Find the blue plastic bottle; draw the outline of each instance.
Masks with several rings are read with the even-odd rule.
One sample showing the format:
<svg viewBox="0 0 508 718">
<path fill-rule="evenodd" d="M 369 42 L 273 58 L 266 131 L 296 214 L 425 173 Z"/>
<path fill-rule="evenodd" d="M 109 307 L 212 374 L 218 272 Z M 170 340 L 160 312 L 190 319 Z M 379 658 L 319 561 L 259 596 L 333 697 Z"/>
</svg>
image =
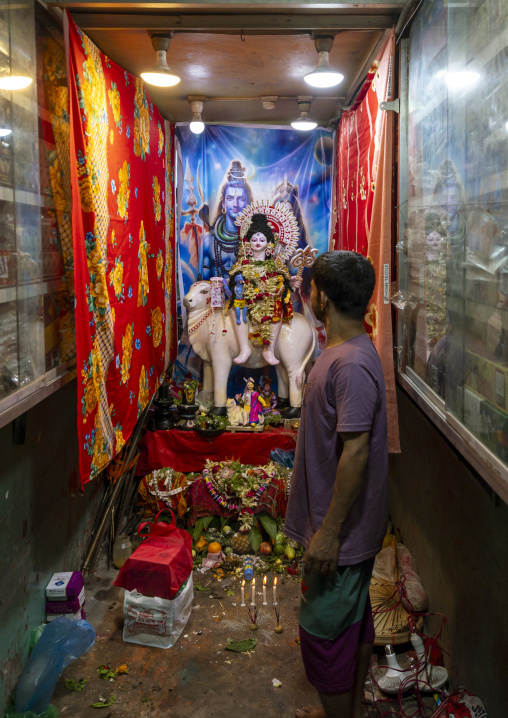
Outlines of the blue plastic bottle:
<svg viewBox="0 0 508 718">
<path fill-rule="evenodd" d="M 251 581 L 253 577 L 254 571 L 253 565 L 251 560 L 247 560 L 244 565 L 244 579 L 247 581 Z"/>
</svg>

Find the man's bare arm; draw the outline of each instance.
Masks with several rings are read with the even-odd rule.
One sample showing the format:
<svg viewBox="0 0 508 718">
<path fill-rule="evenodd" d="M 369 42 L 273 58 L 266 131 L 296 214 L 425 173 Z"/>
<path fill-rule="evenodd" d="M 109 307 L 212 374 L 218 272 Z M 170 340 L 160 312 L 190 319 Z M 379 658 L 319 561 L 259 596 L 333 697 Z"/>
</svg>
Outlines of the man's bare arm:
<svg viewBox="0 0 508 718">
<path fill-rule="evenodd" d="M 336 570 L 339 550 L 339 535 L 352 507 L 357 499 L 364 484 L 369 453 L 369 442 L 370 432 L 341 432 L 341 436 L 344 446 L 338 465 L 332 499 L 327 513 L 322 525 L 311 540 L 305 554 L 305 571 L 323 574 Z"/>
</svg>

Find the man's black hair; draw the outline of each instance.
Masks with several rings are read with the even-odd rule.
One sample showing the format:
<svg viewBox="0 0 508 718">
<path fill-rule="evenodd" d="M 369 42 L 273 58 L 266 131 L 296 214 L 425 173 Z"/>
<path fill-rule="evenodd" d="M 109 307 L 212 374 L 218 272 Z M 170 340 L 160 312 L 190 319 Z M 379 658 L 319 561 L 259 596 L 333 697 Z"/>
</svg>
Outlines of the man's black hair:
<svg viewBox="0 0 508 718">
<path fill-rule="evenodd" d="M 354 320 L 363 320 L 370 299 L 373 293 L 376 279 L 374 268 L 367 258 L 355 251 L 339 251 L 329 251 L 318 256 L 312 268 L 312 277 L 319 292 L 324 292 L 333 304 L 339 315 L 344 318 Z"/>
<path fill-rule="evenodd" d="M 264 234 L 268 243 L 275 244 L 275 239 L 273 230 L 269 224 L 266 215 L 262 213 L 252 214 L 251 224 L 245 236 L 249 241 L 255 233 L 260 232 Z"/>
</svg>

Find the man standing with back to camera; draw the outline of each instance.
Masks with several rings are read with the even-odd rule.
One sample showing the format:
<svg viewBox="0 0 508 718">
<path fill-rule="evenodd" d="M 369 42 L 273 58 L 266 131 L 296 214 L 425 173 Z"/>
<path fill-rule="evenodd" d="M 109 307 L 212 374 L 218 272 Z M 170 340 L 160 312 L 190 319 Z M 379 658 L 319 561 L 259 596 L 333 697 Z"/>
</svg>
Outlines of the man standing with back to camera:
<svg viewBox="0 0 508 718">
<path fill-rule="evenodd" d="M 381 548 L 388 521 L 387 451 L 387 424 L 384 380 L 379 356 L 364 327 L 363 319 L 375 285 L 375 272 L 369 261 L 361 255 L 351 251 L 335 251 L 320 254 L 312 268 L 311 301 L 315 316 L 326 325 L 327 345 L 311 371 L 305 388 L 290 496 L 284 532 L 305 546 L 300 615 L 300 636 L 302 656 L 308 680 L 318 691 L 321 705 L 297 709 L 295 718 L 360 718 L 364 684 L 369 667 L 375 633 L 368 591 L 375 556 Z"/>
</svg>

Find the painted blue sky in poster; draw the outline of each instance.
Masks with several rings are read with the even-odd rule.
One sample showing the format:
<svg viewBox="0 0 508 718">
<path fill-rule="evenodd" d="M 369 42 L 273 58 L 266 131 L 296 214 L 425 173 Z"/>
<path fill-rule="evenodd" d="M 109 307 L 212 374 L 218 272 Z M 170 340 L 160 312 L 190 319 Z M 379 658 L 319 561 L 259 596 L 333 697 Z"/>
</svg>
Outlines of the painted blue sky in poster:
<svg viewBox="0 0 508 718">
<path fill-rule="evenodd" d="M 276 187 L 286 179 L 293 186 L 298 185 L 298 199 L 307 235 L 307 242 L 321 252 L 328 250 L 333 164 L 333 134 L 323 130 L 299 132 L 292 129 L 230 126 L 206 126 L 202 135 L 193 135 L 187 126 L 177 126 L 177 135 L 180 141 L 182 164 L 179 169 L 186 176 L 187 168 L 192 178 L 193 194 L 197 202 L 195 209 L 208 204 L 210 223 L 217 217 L 219 192 L 232 161 L 238 159 L 243 167 L 255 200 L 271 200 Z M 179 174 L 180 250 L 181 268 L 185 293 L 203 268 L 202 237 L 206 230 L 201 219 L 196 215 L 195 221 L 202 232 L 190 237 L 188 229 L 190 220 L 189 211 L 189 185 Z"/>
</svg>

